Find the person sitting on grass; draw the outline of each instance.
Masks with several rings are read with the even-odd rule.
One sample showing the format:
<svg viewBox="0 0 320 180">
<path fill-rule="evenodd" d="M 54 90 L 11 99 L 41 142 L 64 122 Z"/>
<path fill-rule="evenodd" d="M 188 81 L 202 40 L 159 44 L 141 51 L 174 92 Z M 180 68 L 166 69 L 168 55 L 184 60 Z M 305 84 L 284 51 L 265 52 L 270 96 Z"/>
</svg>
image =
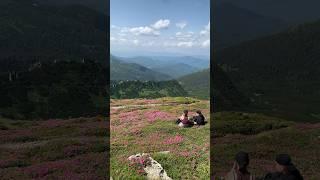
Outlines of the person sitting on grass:
<svg viewBox="0 0 320 180">
<path fill-rule="evenodd" d="M 276 172 L 272 173 L 268 173 L 265 177 L 264 180 L 303 180 L 303 178 L 299 171 L 294 165 L 291 161 L 291 157 L 287 154 L 280 154 L 276 156 L 275 162 L 275 166 Z"/>
<path fill-rule="evenodd" d="M 203 125 L 205 125 L 205 118 L 200 110 L 198 110 L 196 111 L 197 115 L 198 116 L 194 116 L 193 119 L 195 125 L 200 125 L 198 126 Z"/>
<path fill-rule="evenodd" d="M 184 110 L 184 111 L 183 115 L 175 122 L 181 127 L 188 127 L 190 126 L 190 122 L 188 118 L 188 110 Z"/>
<path fill-rule="evenodd" d="M 254 176 L 250 174 L 247 168 L 248 168 L 249 162 L 249 157 L 248 153 L 240 151 L 236 155 L 233 167 L 230 171 L 225 178 L 227 180 L 254 180 L 255 178 Z"/>
</svg>

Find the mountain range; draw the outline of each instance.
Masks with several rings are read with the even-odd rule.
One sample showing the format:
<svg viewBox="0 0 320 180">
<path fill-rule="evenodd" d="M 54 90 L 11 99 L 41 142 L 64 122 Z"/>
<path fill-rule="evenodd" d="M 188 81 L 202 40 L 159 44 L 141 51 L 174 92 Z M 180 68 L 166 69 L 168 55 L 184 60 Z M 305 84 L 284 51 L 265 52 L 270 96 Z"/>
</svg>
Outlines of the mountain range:
<svg viewBox="0 0 320 180">
<path fill-rule="evenodd" d="M 213 11 L 214 13 L 215 26 L 214 30 L 215 36 L 215 49 L 220 49 L 232 45 L 236 44 L 240 42 L 256 38 L 265 35 L 271 34 L 284 29 L 287 27 L 287 23 L 279 18 L 270 17 L 268 16 L 262 15 L 254 11 L 249 10 L 245 8 L 240 7 L 229 2 L 223 2 L 221 3 L 217 3 Z"/>
<path fill-rule="evenodd" d="M 303 23 L 309 21 L 314 21 L 320 18 L 320 10 L 319 12 L 320 1 L 316 0 L 309 0 L 305 1 L 299 0 L 258 0 L 260 1 L 254 0 L 216 0 L 215 2 L 217 5 L 221 3 L 226 2 L 231 3 L 241 8 L 244 8 L 249 10 L 260 14 L 267 17 L 272 17 L 283 20 L 287 22 L 295 24 L 299 23 Z"/>
<path fill-rule="evenodd" d="M 215 53 L 215 60 L 225 71 L 240 91 L 245 93 L 249 97 L 262 109 L 267 110 L 272 110 L 273 113 L 285 114 L 293 119 L 314 119 L 314 115 L 320 112 L 318 100 L 320 96 L 320 60 L 320 20 L 312 23 L 308 23 L 292 27 L 285 31 L 253 40 L 241 43 L 237 45 L 220 50 Z"/>
<path fill-rule="evenodd" d="M 208 59 L 204 59 L 195 57 L 187 56 L 151 56 L 153 57 L 145 56 L 138 56 L 134 57 L 119 57 L 123 61 L 127 63 L 131 63 L 138 64 L 154 71 L 158 73 L 165 74 L 170 77 L 174 79 L 176 79 L 185 75 L 189 74 L 205 69 L 209 67 L 210 62 Z"/>
<path fill-rule="evenodd" d="M 42 5 L 36 4 L 31 0 L 13 0 L 5 4 L 0 5 L 0 43 L 0 61 L 6 60 L 15 61 L 57 61 L 61 60 L 66 61 L 81 61 L 84 59 L 94 60 L 103 64 L 107 64 L 106 60 L 107 44 L 106 24 L 108 20 L 107 16 L 92 9 L 81 5 L 73 5 L 60 7 L 49 5 Z"/>
<path fill-rule="evenodd" d="M 110 68 L 111 72 L 110 77 L 111 80 L 130 80 L 151 81 L 162 81 L 172 79 L 171 77 L 165 74 L 158 72 L 152 70 L 148 68 L 135 63 L 128 63 L 119 58 L 112 55 L 110 57 Z"/>
</svg>

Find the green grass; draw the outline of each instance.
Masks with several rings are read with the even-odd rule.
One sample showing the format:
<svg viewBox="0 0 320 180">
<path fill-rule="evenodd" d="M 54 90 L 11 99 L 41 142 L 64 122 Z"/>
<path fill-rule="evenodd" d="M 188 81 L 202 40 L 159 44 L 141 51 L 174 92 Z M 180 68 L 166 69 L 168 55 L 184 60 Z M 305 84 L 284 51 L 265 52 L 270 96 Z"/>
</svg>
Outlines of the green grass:
<svg viewBox="0 0 320 180">
<path fill-rule="evenodd" d="M 130 162 L 126 159 L 132 155 L 139 153 L 149 153 L 153 159 L 157 161 L 163 166 L 169 177 L 176 179 L 209 179 L 209 146 L 210 128 L 209 101 L 200 100 L 193 98 L 178 97 L 176 98 L 160 98 L 159 101 L 164 105 L 156 106 L 150 106 L 144 109 L 134 108 L 130 108 L 129 112 L 127 108 L 122 109 L 111 115 L 111 176 L 115 179 L 145 179 L 145 175 L 138 173 L 136 169 L 128 166 Z M 190 116 L 194 115 L 195 110 L 201 109 L 209 122 L 206 126 L 187 128 L 179 128 L 174 122 L 182 113 L 185 108 L 191 111 Z M 160 119 L 150 122 L 144 113 L 159 111 L 166 114 L 170 114 L 169 118 Z M 124 105 L 132 105 L 136 102 L 125 100 L 111 101 L 118 106 L 122 101 Z M 132 120 L 120 119 L 128 112 L 137 115 Z M 177 137 L 182 138 L 182 141 L 166 144 Z M 169 151 L 169 154 L 161 154 L 160 151 Z"/>
<path fill-rule="evenodd" d="M 293 124 L 292 122 L 286 121 L 281 119 L 254 113 L 229 112 L 220 112 L 214 114 L 215 121 L 215 125 L 213 127 L 213 131 L 219 135 L 232 134 L 241 134 L 248 135 L 257 134 L 264 131 L 268 131 L 287 127 Z"/>
</svg>

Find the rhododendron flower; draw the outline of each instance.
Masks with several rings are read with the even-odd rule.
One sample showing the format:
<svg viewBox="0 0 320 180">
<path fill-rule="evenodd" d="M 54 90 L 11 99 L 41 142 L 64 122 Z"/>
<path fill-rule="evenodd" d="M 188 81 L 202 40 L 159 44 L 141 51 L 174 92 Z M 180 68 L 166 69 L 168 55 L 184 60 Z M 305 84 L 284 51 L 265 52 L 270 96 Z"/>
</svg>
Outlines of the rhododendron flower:
<svg viewBox="0 0 320 180">
<path fill-rule="evenodd" d="M 174 119 L 174 116 L 171 114 L 166 112 L 158 111 L 151 111 L 147 112 L 144 114 L 146 118 L 149 122 L 153 122 L 159 119 L 164 120 L 170 120 Z"/>
<path fill-rule="evenodd" d="M 172 138 L 168 138 L 168 139 L 164 141 L 164 144 L 168 145 L 173 144 L 178 144 L 182 142 L 184 140 L 182 136 L 178 135 L 176 135 L 176 136 Z"/>
</svg>

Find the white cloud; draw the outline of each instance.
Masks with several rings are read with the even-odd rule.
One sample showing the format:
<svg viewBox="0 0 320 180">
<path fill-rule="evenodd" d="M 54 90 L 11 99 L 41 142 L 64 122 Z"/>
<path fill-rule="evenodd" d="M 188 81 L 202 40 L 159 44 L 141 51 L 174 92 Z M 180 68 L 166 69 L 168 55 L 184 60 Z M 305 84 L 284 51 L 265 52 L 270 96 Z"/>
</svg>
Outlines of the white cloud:
<svg viewBox="0 0 320 180">
<path fill-rule="evenodd" d="M 200 35 L 204 35 L 208 34 L 208 31 L 204 30 L 202 30 L 201 32 L 200 30 Z"/>
<path fill-rule="evenodd" d="M 194 43 L 190 41 L 191 42 L 180 42 L 176 45 L 179 47 L 191 47 L 195 44 Z"/>
<path fill-rule="evenodd" d="M 152 35 L 156 36 L 160 35 L 160 32 L 156 31 L 153 29 L 147 26 L 143 27 L 138 27 L 130 28 L 129 31 L 130 32 L 136 35 Z"/>
<path fill-rule="evenodd" d="M 110 41 L 116 41 L 116 38 L 111 36 L 110 39 Z"/>
<path fill-rule="evenodd" d="M 115 25 L 111 25 L 111 28 L 114 29 L 118 29 L 119 27 Z"/>
<path fill-rule="evenodd" d="M 210 21 L 209 21 L 207 26 L 205 26 L 205 29 L 208 31 L 210 31 Z"/>
<path fill-rule="evenodd" d="M 176 39 L 180 41 L 189 41 L 193 39 L 194 39 L 194 33 L 190 31 L 190 32 L 185 33 L 179 32 L 176 33 Z"/>
<path fill-rule="evenodd" d="M 142 44 L 142 46 L 153 46 L 154 45 L 154 41 L 152 41 Z"/>
<path fill-rule="evenodd" d="M 129 28 L 127 27 L 122 27 L 120 31 L 121 33 L 125 33 L 129 32 Z"/>
<path fill-rule="evenodd" d="M 202 43 L 202 47 L 210 47 L 210 39 L 207 40 Z"/>
<path fill-rule="evenodd" d="M 206 26 L 205 26 L 204 30 L 202 30 L 200 31 L 200 35 L 205 36 L 206 35 L 210 35 L 210 20 Z"/>
<path fill-rule="evenodd" d="M 165 42 L 164 41 L 163 46 L 168 47 L 175 47 L 176 45 L 176 43 L 172 42 Z"/>
<path fill-rule="evenodd" d="M 181 21 L 183 22 L 176 23 L 176 26 L 181 29 L 183 29 L 187 26 L 187 22 L 185 21 Z"/>
<path fill-rule="evenodd" d="M 168 28 L 170 24 L 170 20 L 166 19 L 162 20 L 164 19 L 161 19 L 159 20 L 152 25 L 153 28 L 158 30 L 161 29 Z"/>
<path fill-rule="evenodd" d="M 139 40 L 134 40 L 132 41 L 135 45 L 139 45 Z"/>
<path fill-rule="evenodd" d="M 126 33 L 118 33 L 118 36 L 123 37 L 127 35 Z"/>
</svg>

